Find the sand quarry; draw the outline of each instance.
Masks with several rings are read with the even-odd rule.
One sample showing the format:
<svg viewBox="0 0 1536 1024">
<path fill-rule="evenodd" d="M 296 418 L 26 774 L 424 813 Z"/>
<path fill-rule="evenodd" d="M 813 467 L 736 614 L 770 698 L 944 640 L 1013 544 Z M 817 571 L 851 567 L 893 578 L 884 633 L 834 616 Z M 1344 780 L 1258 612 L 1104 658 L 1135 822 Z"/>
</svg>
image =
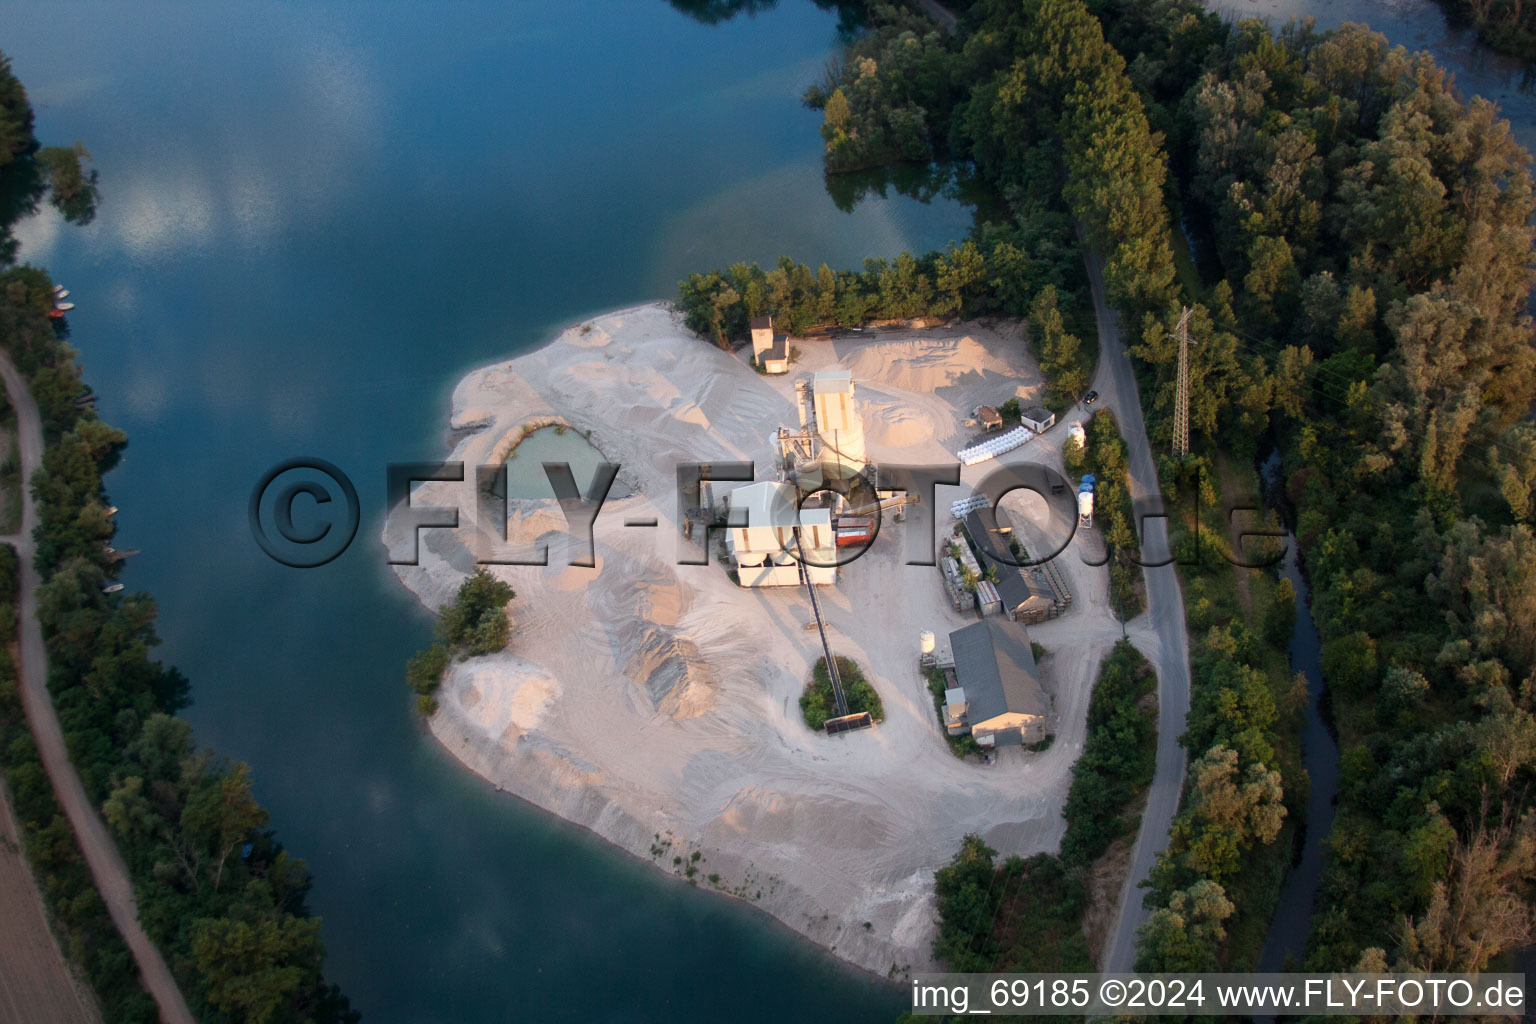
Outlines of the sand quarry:
<svg viewBox="0 0 1536 1024">
<path fill-rule="evenodd" d="M 1097 666 L 1122 631 L 1106 609 L 1107 573 L 1084 562 L 1101 556 L 1096 533 L 1080 531 L 1059 560 L 1075 597 L 1066 615 L 1030 628 L 1047 650 L 1040 679 L 1053 700 L 1055 744 L 1041 754 L 1005 747 L 989 767 L 956 759 L 943 738 L 918 663 L 920 630 L 933 629 L 944 651 L 948 632 L 971 621 L 948 605 L 935 567 L 906 565 L 905 525 L 887 523 L 868 552 L 819 593 L 834 652 L 856 659 L 883 699 L 887 720 L 871 730 L 830 738 L 805 727 L 797 702 L 821 649 L 803 589 L 739 589 L 718 562 L 679 566 L 679 555 L 699 558 L 699 547 L 679 534 L 675 473 L 678 462 L 756 460 L 759 480 L 773 476 L 772 431 L 795 422 L 793 381 L 834 365 L 853 371 L 870 457 L 893 463 L 946 462 L 977 433 L 963 424 L 977 404 L 997 404 L 1040 382 L 1021 338 L 974 325 L 800 342 L 799 360 L 784 377 L 761 377 L 745 361 L 690 334 L 664 303 L 612 313 L 569 329 L 540 350 L 469 373 L 452 395 L 453 459 L 476 465 L 504 453 L 529 424 L 566 423 L 623 469 L 594 526 L 596 569 L 569 565 L 564 519 L 555 501 L 513 501 L 508 532 L 513 542 L 549 541 L 549 566 L 491 566 L 515 588 L 512 643 L 503 654 L 460 662 L 449 670 L 430 729 L 449 751 L 496 786 L 590 829 L 625 850 L 697 885 L 744 898 L 848 961 L 885 976 L 929 968 L 936 923 L 932 873 L 952 856 L 963 834 L 976 831 L 1004 855 L 1055 850 L 1065 827 L 1059 814 L 1083 739 L 1087 701 Z M 460 529 L 422 532 L 420 565 L 396 567 L 400 580 L 431 609 L 449 600 L 487 542 L 467 484 L 418 484 L 413 505 L 460 505 Z M 1002 461 L 1060 463 L 1066 420 Z M 1010 510 L 1034 549 L 1068 533 L 1023 502 Z M 939 487 L 936 530 L 950 532 L 949 506 L 994 464 L 966 468 L 959 488 Z M 626 517 L 658 519 L 655 529 L 625 527 Z M 1132 627 L 1143 650 L 1156 640 Z"/>
</svg>

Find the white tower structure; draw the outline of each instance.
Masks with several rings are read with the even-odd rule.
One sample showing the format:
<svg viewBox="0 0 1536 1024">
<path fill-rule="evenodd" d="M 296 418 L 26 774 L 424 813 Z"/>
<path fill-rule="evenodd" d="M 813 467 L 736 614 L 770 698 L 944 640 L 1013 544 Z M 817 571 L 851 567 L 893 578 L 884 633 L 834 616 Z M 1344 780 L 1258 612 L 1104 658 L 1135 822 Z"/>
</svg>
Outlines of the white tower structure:
<svg viewBox="0 0 1536 1024">
<path fill-rule="evenodd" d="M 849 370 L 826 370 L 815 373 L 812 385 L 816 430 L 822 442 L 822 456 L 823 470 L 828 479 L 847 479 L 863 471 L 867 463 L 864 435 L 854 396 L 854 384 Z"/>
</svg>

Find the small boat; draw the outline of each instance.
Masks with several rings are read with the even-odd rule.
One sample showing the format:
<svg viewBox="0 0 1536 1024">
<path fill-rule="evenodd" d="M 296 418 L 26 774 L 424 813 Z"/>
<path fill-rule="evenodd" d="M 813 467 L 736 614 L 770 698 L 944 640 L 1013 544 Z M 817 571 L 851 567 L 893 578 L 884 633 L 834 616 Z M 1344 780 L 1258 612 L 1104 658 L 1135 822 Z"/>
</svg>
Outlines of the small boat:
<svg viewBox="0 0 1536 1024">
<path fill-rule="evenodd" d="M 64 315 L 63 311 L 56 309 L 48 311 L 48 317 L 55 319 L 62 319 Z"/>
<path fill-rule="evenodd" d="M 55 309 L 62 312 L 71 310 L 75 308 L 75 304 L 71 302 L 59 302 L 55 304 Z"/>
<path fill-rule="evenodd" d="M 106 586 L 103 588 L 103 592 L 108 594 L 122 591 L 125 585 L 119 581 Z"/>
<path fill-rule="evenodd" d="M 57 293 L 64 292 L 65 290 L 63 285 L 57 283 L 53 285 L 53 290 Z"/>
<path fill-rule="evenodd" d="M 57 299 L 61 300 L 67 298 L 70 293 L 67 289 L 62 288 L 62 286 L 55 286 L 54 293 Z"/>
</svg>

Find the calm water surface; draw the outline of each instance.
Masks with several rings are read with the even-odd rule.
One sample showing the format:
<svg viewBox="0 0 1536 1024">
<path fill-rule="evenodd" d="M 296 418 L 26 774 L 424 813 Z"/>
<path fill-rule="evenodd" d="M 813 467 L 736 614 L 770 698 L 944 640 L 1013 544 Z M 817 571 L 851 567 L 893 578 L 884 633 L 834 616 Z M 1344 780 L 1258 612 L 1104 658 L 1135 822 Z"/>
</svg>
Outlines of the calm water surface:
<svg viewBox="0 0 1536 1024">
<path fill-rule="evenodd" d="M 1279 571 L 1291 584 L 1295 599 L 1295 623 L 1288 651 L 1291 669 L 1306 676 L 1308 699 L 1301 736 L 1303 765 L 1310 779 L 1300 858 L 1290 867 L 1279 894 L 1277 907 L 1257 967 L 1263 972 L 1284 972 L 1288 961 L 1298 967 L 1302 962 L 1323 870 L 1324 845 L 1335 815 L 1334 802 L 1338 791 L 1339 757 L 1338 745 L 1322 714 L 1326 691 L 1320 663 L 1321 638 L 1310 610 L 1311 590 L 1301 567 L 1299 545 L 1289 531 L 1284 539 L 1285 557 Z M 1273 452 L 1260 466 L 1266 505 L 1282 512 L 1284 487 L 1279 452 Z"/>
<path fill-rule="evenodd" d="M 401 673 L 406 657 L 430 636 L 430 619 L 386 571 L 378 539 L 386 463 L 443 455 L 449 391 L 464 371 L 538 344 L 588 313 L 669 295 L 684 272 L 742 258 L 854 265 L 865 256 L 926 249 L 964 236 L 970 213 L 955 202 L 872 201 L 841 214 L 823 190 L 815 115 L 797 102 L 835 45 L 835 18 L 805 1 L 709 28 L 658 2 L 444 6 L 251 4 L 10 8 L 1 45 L 32 92 L 43 139 L 86 142 L 103 177 L 100 218 L 82 231 L 44 216 L 24 227 L 24 256 L 50 266 L 78 304 L 71 323 L 104 417 L 129 431 L 132 446 L 108 485 L 122 510 L 119 548 L 140 548 L 126 580 L 159 596 L 164 654 L 194 679 L 193 721 L 202 740 L 250 763 L 286 842 L 310 862 L 330 953 L 329 970 L 370 1021 L 677 1020 L 734 1020 L 892 1020 L 901 992 L 844 967 L 748 906 L 688 889 L 580 831 L 484 786 L 442 751 L 415 719 Z M 248 535 L 244 502 L 253 483 L 275 461 L 307 453 L 330 459 L 354 476 L 365 516 L 353 549 L 322 570 L 290 570 L 264 559 Z"/>
</svg>

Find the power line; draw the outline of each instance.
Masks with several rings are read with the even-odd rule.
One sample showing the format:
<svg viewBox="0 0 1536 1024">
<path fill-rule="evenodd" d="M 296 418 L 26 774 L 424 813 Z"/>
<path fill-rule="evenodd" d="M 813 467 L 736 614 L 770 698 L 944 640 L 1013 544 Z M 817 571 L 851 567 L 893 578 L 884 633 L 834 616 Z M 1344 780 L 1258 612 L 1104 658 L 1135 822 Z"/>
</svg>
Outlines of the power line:
<svg viewBox="0 0 1536 1024">
<path fill-rule="evenodd" d="M 1342 408 L 1350 406 L 1349 392 L 1358 385 L 1370 383 L 1341 371 L 1324 368 L 1322 360 L 1315 359 L 1304 368 L 1305 378 L 1298 386 Z M 1260 338 L 1228 324 L 1219 330 L 1229 335 L 1235 346 L 1251 355 L 1273 360 L 1285 346 L 1303 349 L 1272 338 Z M 1496 435 L 1484 439 L 1481 443 L 1513 459 L 1523 458 L 1525 452 Z M 1095 314 L 1075 314 L 1062 317 L 1065 322 L 1074 325 L 1084 333 L 1097 325 Z M 1381 400 L 1367 390 L 1366 397 L 1374 409 L 1380 407 Z M 1175 446 L 1178 432 L 1176 422 L 1175 433 Z"/>
<path fill-rule="evenodd" d="M 1176 328 L 1179 339 L 1179 350 L 1172 447 L 1173 456 L 1177 459 L 1187 455 L 1189 448 L 1189 403 L 1190 397 L 1188 323 L 1192 310 L 1184 306 Z"/>
</svg>

